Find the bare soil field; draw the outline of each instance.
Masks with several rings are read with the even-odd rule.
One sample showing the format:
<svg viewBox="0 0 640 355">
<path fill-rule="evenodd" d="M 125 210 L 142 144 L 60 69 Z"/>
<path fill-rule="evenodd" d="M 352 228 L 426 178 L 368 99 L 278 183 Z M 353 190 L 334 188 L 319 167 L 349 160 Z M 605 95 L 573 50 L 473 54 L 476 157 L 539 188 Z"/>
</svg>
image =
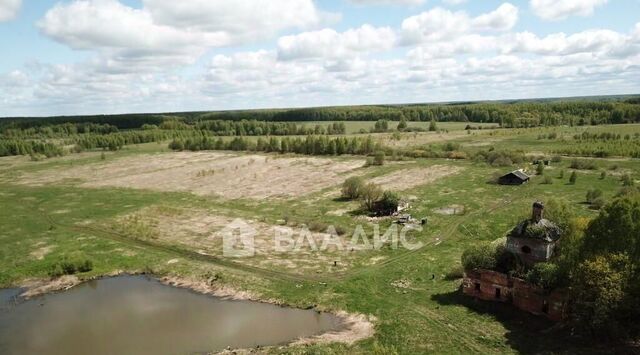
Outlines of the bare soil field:
<svg viewBox="0 0 640 355">
<path fill-rule="evenodd" d="M 430 183 L 442 178 L 459 173 L 464 169 L 460 167 L 441 165 L 436 165 L 429 167 L 423 167 L 400 170 L 395 172 L 374 178 L 369 181 L 380 185 L 385 189 L 400 191 L 409 189 L 418 186 Z"/>
<path fill-rule="evenodd" d="M 167 245 L 178 245 L 203 255 L 232 258 L 235 262 L 267 269 L 276 269 L 292 273 L 344 271 L 351 266 L 357 255 L 357 249 L 339 249 L 333 244 L 327 243 L 323 249 L 324 240 L 332 240 L 346 246 L 350 240 L 350 236 L 344 237 L 338 235 L 310 231 L 302 226 L 290 227 L 273 225 L 255 220 L 238 219 L 221 214 L 217 212 L 198 209 L 183 209 L 154 206 L 120 217 L 112 222 L 105 223 L 100 227 L 112 229 L 130 238 L 147 240 Z M 254 255 L 237 257 L 224 255 L 223 239 L 230 230 L 234 233 L 245 232 L 252 236 Z M 284 236 L 279 243 L 287 250 L 277 249 L 276 232 Z M 239 248 L 243 245 L 238 241 L 235 248 Z"/>
<path fill-rule="evenodd" d="M 343 160 L 309 157 L 279 157 L 264 155 L 247 155 L 215 152 L 180 152 L 133 156 L 110 161 L 62 169 L 52 169 L 35 173 L 24 173 L 20 180 L 22 184 L 40 185 L 69 182 L 76 183 L 81 187 L 116 187 L 146 189 L 160 191 L 190 192 L 200 195 L 215 195 L 228 199 L 248 198 L 261 199 L 274 197 L 291 198 L 318 191 L 340 183 L 364 163 L 363 159 Z"/>
</svg>

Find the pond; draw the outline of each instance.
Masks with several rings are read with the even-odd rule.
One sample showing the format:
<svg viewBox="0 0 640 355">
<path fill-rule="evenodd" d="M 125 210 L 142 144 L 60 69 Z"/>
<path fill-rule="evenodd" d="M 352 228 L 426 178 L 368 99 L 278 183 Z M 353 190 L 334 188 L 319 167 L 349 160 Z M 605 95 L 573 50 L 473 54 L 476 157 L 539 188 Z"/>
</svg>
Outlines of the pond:
<svg viewBox="0 0 640 355">
<path fill-rule="evenodd" d="M 143 276 L 121 276 L 90 281 L 64 292 L 45 295 L 25 301 L 17 301 L 15 296 L 20 292 L 16 289 L 0 290 L 0 354 L 182 354 L 205 353 L 222 350 L 229 346 L 233 349 L 282 344 L 300 338 L 340 329 L 342 321 L 336 316 L 311 310 L 303 310 L 250 301 L 233 301 L 200 294 L 187 290 L 164 285 L 157 281 Z"/>
</svg>

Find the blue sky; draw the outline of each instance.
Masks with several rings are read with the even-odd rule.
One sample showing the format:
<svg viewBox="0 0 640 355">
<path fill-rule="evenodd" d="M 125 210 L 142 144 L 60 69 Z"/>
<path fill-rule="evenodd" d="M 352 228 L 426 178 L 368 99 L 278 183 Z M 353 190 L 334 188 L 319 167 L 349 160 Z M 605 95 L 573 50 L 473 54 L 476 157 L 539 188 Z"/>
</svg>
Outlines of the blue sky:
<svg viewBox="0 0 640 355">
<path fill-rule="evenodd" d="M 0 0 L 0 38 L 3 54 L 0 63 L 0 116 L 118 113 L 360 104 L 446 101 L 640 93 L 640 0 L 535 0 L 507 1 L 481 0 L 199 0 Z"/>
</svg>

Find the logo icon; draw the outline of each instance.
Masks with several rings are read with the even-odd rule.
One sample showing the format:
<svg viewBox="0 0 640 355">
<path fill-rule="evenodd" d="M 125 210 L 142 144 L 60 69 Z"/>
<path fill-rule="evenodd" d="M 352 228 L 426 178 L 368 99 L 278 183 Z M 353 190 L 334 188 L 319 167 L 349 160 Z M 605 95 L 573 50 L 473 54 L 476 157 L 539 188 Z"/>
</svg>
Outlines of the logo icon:
<svg viewBox="0 0 640 355">
<path fill-rule="evenodd" d="M 236 258 L 245 257 L 250 257 L 255 255 L 255 241 L 256 230 L 243 220 L 241 219 L 236 219 L 230 223 L 219 233 L 222 237 L 223 241 L 223 256 Z"/>
</svg>

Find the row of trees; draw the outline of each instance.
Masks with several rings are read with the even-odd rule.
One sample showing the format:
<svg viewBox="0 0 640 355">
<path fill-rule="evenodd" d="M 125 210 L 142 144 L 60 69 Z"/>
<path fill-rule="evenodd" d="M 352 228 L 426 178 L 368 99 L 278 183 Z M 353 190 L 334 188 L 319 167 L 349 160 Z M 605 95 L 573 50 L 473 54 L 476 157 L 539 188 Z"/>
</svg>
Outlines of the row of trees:
<svg viewBox="0 0 640 355">
<path fill-rule="evenodd" d="M 25 155 L 43 155 L 47 157 L 61 156 L 63 154 L 63 150 L 61 146 L 48 142 L 36 140 L 8 139 L 0 140 L 0 156 Z"/>
<path fill-rule="evenodd" d="M 173 140 L 169 145 L 170 149 L 179 151 L 184 150 L 196 151 L 203 150 L 219 150 L 250 151 L 292 153 L 311 155 L 336 155 L 349 154 L 366 155 L 371 154 L 382 149 L 381 145 L 375 141 L 369 136 L 365 138 L 361 137 L 339 137 L 317 136 L 311 135 L 306 137 L 273 137 L 266 139 L 261 137 L 256 140 L 243 137 L 237 137 L 230 139 L 214 138 L 205 136 L 184 139 L 178 138 Z"/>
<path fill-rule="evenodd" d="M 173 113 L 161 114 L 144 114 L 31 118 L 11 118 L 0 121 L 0 131 L 6 128 L 27 128 L 67 123 L 85 123 L 108 124 L 121 129 L 141 128 L 143 125 L 158 126 L 169 120 L 181 120 L 188 124 L 194 124 L 200 121 L 235 121 L 250 120 L 280 122 L 309 121 L 376 121 L 380 120 L 395 121 L 445 121 L 497 123 L 504 127 L 529 127 L 543 125 L 592 125 L 608 123 L 614 124 L 623 123 L 640 122 L 640 104 L 638 99 L 586 99 L 582 100 L 551 100 L 475 103 L 431 104 L 356 106 L 292 109 Z"/>
<path fill-rule="evenodd" d="M 331 135 L 346 134 L 346 125 L 342 122 L 336 122 L 325 126 L 321 125 L 310 126 L 291 122 L 274 122 L 251 120 L 230 121 L 226 120 L 199 121 L 191 125 L 178 120 L 169 120 L 161 123 L 160 128 L 165 129 L 195 129 L 208 131 L 215 135 L 226 136 L 253 136 L 274 135 L 278 136 L 297 135 L 322 135 L 327 134 Z"/>
</svg>

